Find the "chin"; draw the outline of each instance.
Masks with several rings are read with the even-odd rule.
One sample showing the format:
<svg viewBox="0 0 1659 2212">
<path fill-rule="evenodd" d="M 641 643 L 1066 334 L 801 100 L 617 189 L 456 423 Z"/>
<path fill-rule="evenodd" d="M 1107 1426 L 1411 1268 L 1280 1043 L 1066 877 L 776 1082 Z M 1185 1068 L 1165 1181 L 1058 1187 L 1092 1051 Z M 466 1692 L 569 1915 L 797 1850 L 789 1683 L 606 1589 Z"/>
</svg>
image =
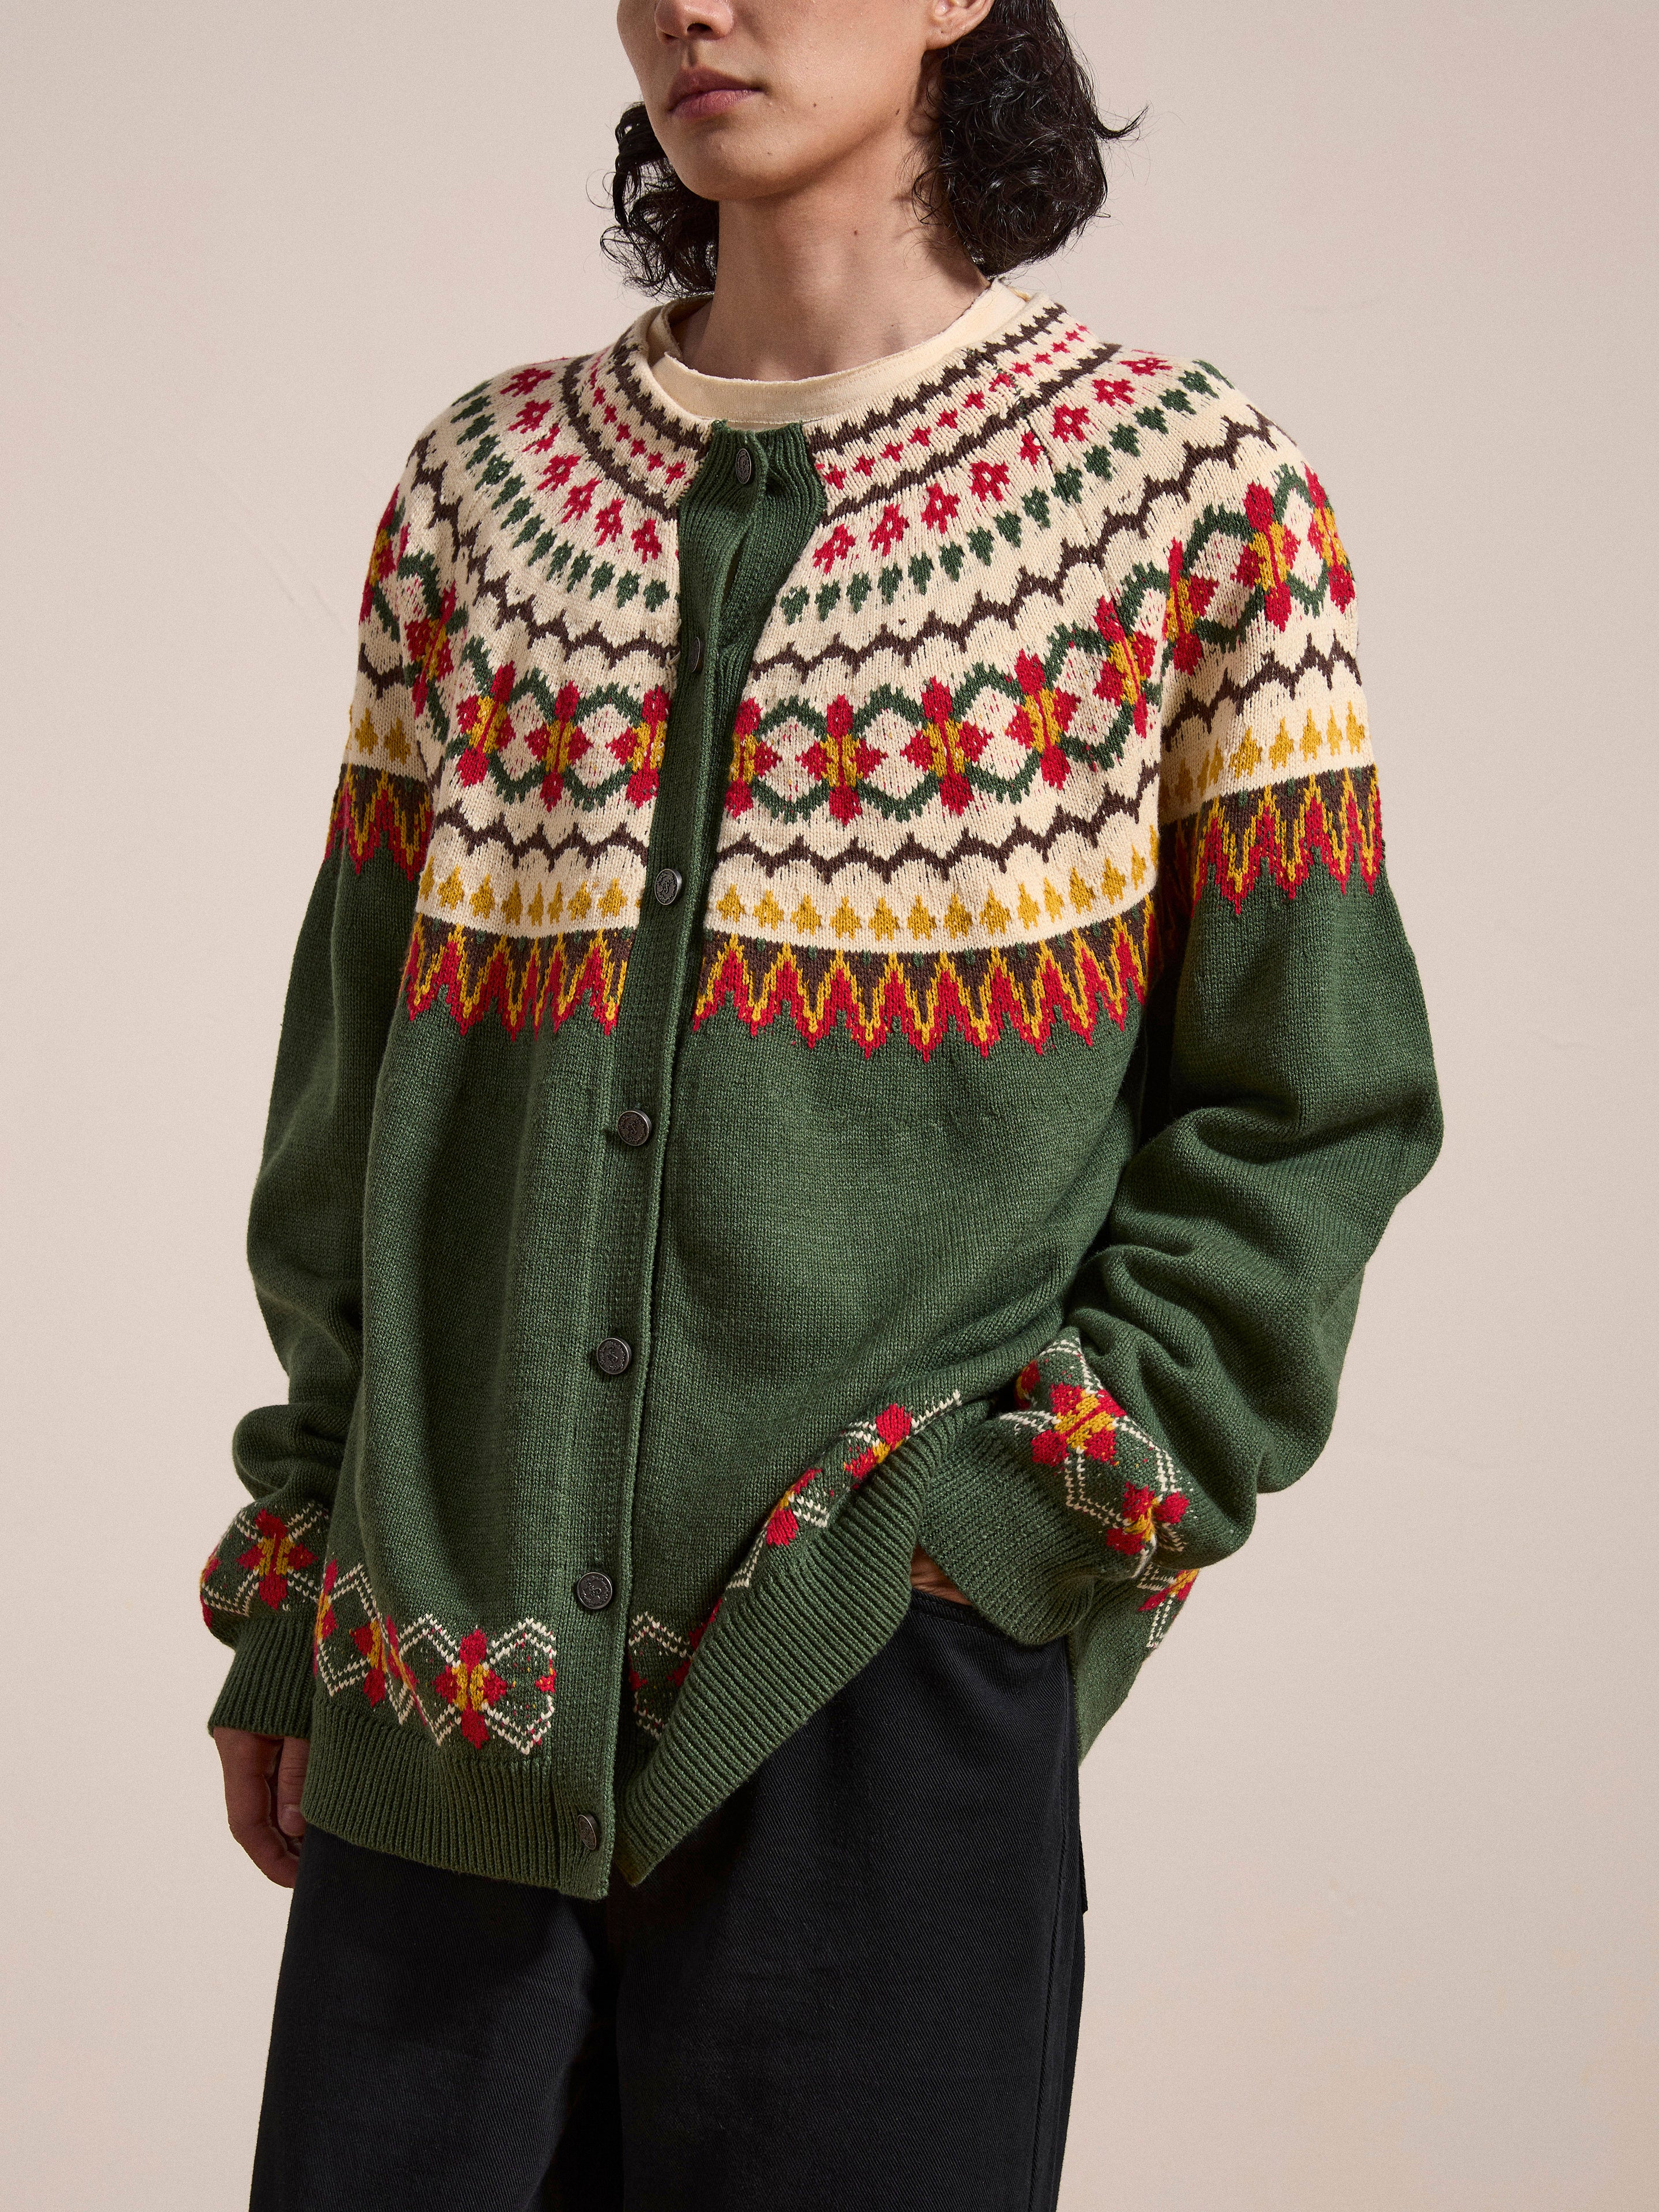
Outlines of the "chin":
<svg viewBox="0 0 1659 2212">
<path fill-rule="evenodd" d="M 658 127 L 658 137 L 683 185 L 703 198 L 718 201 L 744 201 L 787 194 L 810 180 L 817 165 L 801 161 L 799 146 L 790 148 L 788 157 L 781 157 L 775 131 L 768 131 L 764 118 L 739 109 L 703 123 L 676 128 L 671 117 Z"/>
</svg>

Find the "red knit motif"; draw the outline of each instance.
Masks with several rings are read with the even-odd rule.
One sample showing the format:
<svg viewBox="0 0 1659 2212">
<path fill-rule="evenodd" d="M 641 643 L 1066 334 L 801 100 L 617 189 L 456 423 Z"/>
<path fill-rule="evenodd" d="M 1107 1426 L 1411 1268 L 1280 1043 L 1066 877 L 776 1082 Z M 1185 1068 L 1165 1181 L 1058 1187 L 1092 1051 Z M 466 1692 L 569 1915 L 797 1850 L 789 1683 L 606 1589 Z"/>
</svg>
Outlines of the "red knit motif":
<svg viewBox="0 0 1659 2212">
<path fill-rule="evenodd" d="M 476 1747 L 480 1747 L 489 1740 L 489 1729 L 485 1717 L 489 1708 L 506 1694 L 507 1686 L 487 1662 L 488 1641 L 482 1629 L 473 1631 L 462 1639 L 456 1661 L 436 1676 L 432 1685 L 434 1693 L 459 1712 L 462 1735 Z"/>
<path fill-rule="evenodd" d="M 297 1571 L 315 1564 L 315 1555 L 292 1534 L 286 1520 L 263 1508 L 256 1516 L 257 1540 L 240 1554 L 236 1564 L 257 1576 L 257 1597 L 274 1612 L 283 1607 L 288 1596 L 289 1577 Z"/>
<path fill-rule="evenodd" d="M 889 1455 L 912 1433 L 912 1416 L 902 1405 L 893 1402 L 874 1418 L 874 1438 L 847 1462 L 845 1469 L 855 1487 L 862 1485 Z"/>
</svg>

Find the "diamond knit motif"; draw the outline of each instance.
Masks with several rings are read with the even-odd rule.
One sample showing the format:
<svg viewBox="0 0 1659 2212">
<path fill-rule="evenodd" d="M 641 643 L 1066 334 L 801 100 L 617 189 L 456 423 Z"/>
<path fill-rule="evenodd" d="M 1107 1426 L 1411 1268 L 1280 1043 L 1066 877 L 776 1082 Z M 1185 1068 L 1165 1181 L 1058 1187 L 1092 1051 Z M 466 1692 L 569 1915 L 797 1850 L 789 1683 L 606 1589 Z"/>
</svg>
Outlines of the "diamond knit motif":
<svg viewBox="0 0 1659 2212">
<path fill-rule="evenodd" d="M 399 1626 L 380 1601 L 361 1562 L 344 1567 L 331 1558 L 322 1580 L 313 1630 L 313 1665 L 319 1686 L 331 1698 L 355 1698 L 402 1726 L 412 1721 L 440 1745 L 456 1734 L 475 1751 L 491 1746 L 526 1755 L 540 1747 L 551 1723 L 557 1680 L 556 1637 L 549 1624 L 528 1617 L 494 1633 L 479 1626 L 459 1634 L 428 1611 Z"/>
<path fill-rule="evenodd" d="M 240 1510 L 200 1572 L 198 1588 L 204 1618 L 211 1628 L 215 1615 L 251 1617 L 257 1606 L 274 1613 L 309 1612 L 318 1601 L 321 1578 L 313 1572 L 326 1540 L 330 1515 L 319 1505 L 304 1504 L 282 1516 L 252 1503 Z"/>
</svg>

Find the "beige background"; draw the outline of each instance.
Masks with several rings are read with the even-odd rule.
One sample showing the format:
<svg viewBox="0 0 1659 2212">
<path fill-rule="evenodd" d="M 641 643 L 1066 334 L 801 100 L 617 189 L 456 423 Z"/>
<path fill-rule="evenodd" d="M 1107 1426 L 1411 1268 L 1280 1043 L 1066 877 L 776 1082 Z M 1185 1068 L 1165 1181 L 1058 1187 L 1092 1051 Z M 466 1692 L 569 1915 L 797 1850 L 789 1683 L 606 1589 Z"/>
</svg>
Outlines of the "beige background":
<svg viewBox="0 0 1659 2212">
<path fill-rule="evenodd" d="M 1332 1448 L 1197 1597 L 1085 1769 L 1091 1963 L 1064 2204 L 1072 2212 L 1619 2212 L 1653 2203 L 1659 2160 L 1654 1832 L 1653 852 L 1654 175 L 1650 138 L 1659 11 L 1650 6 L 1190 3 L 1073 9 L 1109 102 L 1152 116 L 1116 173 L 1112 218 L 1042 280 L 1106 335 L 1213 360 L 1304 444 L 1333 492 L 1355 562 L 1394 873 L 1435 1018 L 1450 1133 L 1441 1166 L 1398 1218 L 1369 1283 Z M 203 1720 L 222 1663 L 194 1613 L 192 1575 L 238 1500 L 226 1448 L 233 1419 L 277 1384 L 240 1249 L 291 945 L 319 851 L 350 681 L 355 609 L 373 526 L 416 429 L 486 372 L 605 340 L 633 309 L 595 249 L 611 124 L 629 89 L 603 6 L 573 3 L 11 5 L 4 18 L 3 353 L 6 1048 L 5 1586 L 5 2205 L 22 2212 L 222 2212 L 242 2201 L 284 1905 L 230 1846 Z"/>
</svg>

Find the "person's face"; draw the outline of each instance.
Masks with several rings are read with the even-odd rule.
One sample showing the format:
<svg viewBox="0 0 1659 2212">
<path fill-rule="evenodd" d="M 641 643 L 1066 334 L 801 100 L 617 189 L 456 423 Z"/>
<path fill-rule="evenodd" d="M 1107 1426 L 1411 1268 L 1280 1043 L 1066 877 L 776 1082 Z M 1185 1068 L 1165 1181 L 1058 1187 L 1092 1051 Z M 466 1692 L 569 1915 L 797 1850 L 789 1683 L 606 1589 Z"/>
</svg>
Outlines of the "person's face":
<svg viewBox="0 0 1659 2212">
<path fill-rule="evenodd" d="M 920 126 L 917 107 L 925 58 L 961 37 L 987 14 L 993 0 L 618 0 L 617 27 L 652 124 L 678 177 L 694 192 L 714 200 L 750 199 L 788 192 L 883 147 L 905 146 Z"/>
</svg>

